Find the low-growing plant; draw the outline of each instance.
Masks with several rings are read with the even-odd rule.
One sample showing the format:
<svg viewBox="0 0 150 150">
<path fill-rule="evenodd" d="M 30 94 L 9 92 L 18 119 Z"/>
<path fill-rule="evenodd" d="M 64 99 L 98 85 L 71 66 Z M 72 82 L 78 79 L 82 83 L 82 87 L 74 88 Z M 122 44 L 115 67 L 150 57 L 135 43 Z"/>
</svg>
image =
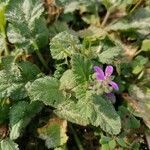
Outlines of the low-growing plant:
<svg viewBox="0 0 150 150">
<path fill-rule="evenodd" d="M 76 149 L 82 150 L 87 149 L 92 150 L 96 149 L 109 150 L 121 149 L 134 150 L 142 149 L 142 146 L 149 147 L 145 139 L 149 135 L 150 119 L 149 115 L 150 111 L 150 68 L 149 58 L 150 50 L 150 12 L 149 1 L 139 0 L 133 0 L 129 1 L 123 0 L 75 0 L 71 1 L 67 0 L 0 0 L 0 149 L 5 150 L 32 149 L 53 149 L 57 150 Z"/>
</svg>

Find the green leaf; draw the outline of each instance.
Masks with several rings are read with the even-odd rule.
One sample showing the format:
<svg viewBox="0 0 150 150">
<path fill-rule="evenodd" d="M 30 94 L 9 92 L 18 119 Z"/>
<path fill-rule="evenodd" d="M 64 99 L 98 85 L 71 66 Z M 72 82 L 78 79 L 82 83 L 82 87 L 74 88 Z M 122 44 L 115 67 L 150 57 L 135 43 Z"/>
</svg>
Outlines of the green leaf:
<svg viewBox="0 0 150 150">
<path fill-rule="evenodd" d="M 110 137 L 109 137 L 102 135 L 100 139 L 100 144 L 102 145 L 106 145 L 104 144 L 108 145 L 107 144 L 109 145 L 109 150 L 114 150 L 116 146 L 116 141 Z"/>
<path fill-rule="evenodd" d="M 117 139 L 118 144 L 122 147 L 128 148 L 127 147 L 127 145 L 124 139 L 122 138 L 118 138 L 120 139 Z"/>
<path fill-rule="evenodd" d="M 60 83 L 59 82 L 57 79 L 50 77 L 46 76 L 48 77 L 40 78 L 34 81 L 28 89 L 28 91 L 31 101 L 41 101 L 45 104 L 50 106 L 54 106 L 54 107 L 58 105 L 60 103 L 64 101 L 64 97 L 62 91 L 59 90 Z"/>
<path fill-rule="evenodd" d="M 113 138 L 113 140 L 109 141 L 108 145 L 109 143 L 109 146 L 110 150 L 114 150 L 116 146 L 116 142 Z"/>
<path fill-rule="evenodd" d="M 112 138 L 102 135 L 100 139 L 100 144 L 105 144 L 112 140 Z"/>
<path fill-rule="evenodd" d="M 135 115 L 139 117 L 143 118 L 144 121 L 146 125 L 150 128 L 150 114 L 149 116 L 150 110 L 150 103 L 149 99 L 150 95 L 149 88 L 145 87 L 144 88 L 140 86 L 134 85 L 130 85 L 129 90 L 129 94 L 130 94 L 128 102 L 131 107 L 132 107 L 132 111 L 131 112 Z"/>
<path fill-rule="evenodd" d="M 4 69 L 0 71 L 0 85 L 1 83 L 0 90 L 0 99 L 10 97 L 15 100 L 23 99 L 23 98 L 27 97 L 27 93 L 25 87 L 26 83 L 33 80 L 37 78 L 37 74 L 41 73 L 40 72 L 40 71 L 36 66 L 29 62 L 14 63 L 12 58 L 7 58 L 3 61 L 3 65 Z"/>
<path fill-rule="evenodd" d="M 56 115 L 58 115 L 58 116 L 67 120 L 74 123 L 85 126 L 89 124 L 89 120 L 85 117 L 83 117 L 81 110 L 78 108 L 76 103 L 74 103 L 70 98 L 69 100 L 59 105 L 58 106 L 56 110 L 55 111 Z"/>
<path fill-rule="evenodd" d="M 89 81 L 92 68 L 92 64 L 90 60 L 80 54 L 74 54 L 71 61 L 72 66 L 73 78 L 76 86 L 75 86 L 73 90 L 75 93 L 75 95 L 77 99 L 81 99 L 81 98 L 85 97 L 87 88 L 88 88 L 88 85 Z"/>
<path fill-rule="evenodd" d="M 146 58 L 141 55 L 140 55 L 136 57 L 132 63 L 132 69 L 133 67 L 132 73 L 134 74 L 138 74 L 144 69 L 145 65 L 148 61 L 148 58 Z"/>
<path fill-rule="evenodd" d="M 50 43 L 50 50 L 53 58 L 58 60 L 66 58 L 69 56 L 70 56 L 74 53 L 79 49 L 79 42 L 78 37 L 66 31 L 65 31 L 63 32 L 62 32 L 58 34 L 54 37 L 52 39 Z"/>
<path fill-rule="evenodd" d="M 128 125 L 129 127 L 134 129 L 139 128 L 140 128 L 140 120 L 138 120 L 133 116 L 132 115 L 129 119 Z"/>
<path fill-rule="evenodd" d="M 3 150 L 19 150 L 18 145 L 11 140 L 9 139 L 5 139 L 1 141 L 0 144 L 0 149 Z"/>
<path fill-rule="evenodd" d="M 123 106 L 120 106 L 119 109 L 118 114 L 120 115 L 121 119 L 123 122 L 122 123 L 123 129 L 135 129 L 140 128 L 140 120 L 136 119 L 129 111 L 128 109 L 127 111 L 127 108 Z"/>
<path fill-rule="evenodd" d="M 56 69 L 53 76 L 58 79 L 60 79 L 62 75 L 66 70 L 66 64 L 64 63 L 57 63 L 59 64 L 56 63 L 55 69 Z"/>
<path fill-rule="evenodd" d="M 119 21 L 114 21 L 109 27 L 109 29 L 117 31 L 129 31 L 131 30 L 138 31 L 142 34 L 146 35 L 150 30 L 150 18 L 149 16 L 150 12 L 149 8 L 140 8 L 134 11 L 134 12 L 127 16 L 118 20 Z"/>
<path fill-rule="evenodd" d="M 104 150 L 110 150 L 109 147 L 109 145 L 107 144 L 102 144 L 101 149 Z"/>
<path fill-rule="evenodd" d="M 45 140 L 45 145 L 46 143 L 47 148 L 55 148 L 62 145 L 66 143 L 68 138 L 66 134 L 67 126 L 67 122 L 68 121 L 57 118 L 53 118 L 51 119 L 50 119 L 48 123 L 44 126 L 38 129 L 39 137 L 44 140 Z"/>
<path fill-rule="evenodd" d="M 80 3 L 77 1 L 72 1 L 74 2 L 70 2 L 65 6 L 65 10 L 64 13 L 70 13 L 74 12 L 74 11 L 79 9 Z"/>
<path fill-rule="evenodd" d="M 84 98 L 86 95 L 87 88 L 87 84 L 79 84 L 81 85 L 77 85 L 73 90 L 75 93 L 75 97 L 78 99 Z"/>
<path fill-rule="evenodd" d="M 91 92 L 87 92 L 86 95 L 86 97 L 84 97 L 77 102 L 78 103 L 71 102 L 67 102 L 58 106 L 58 107 L 55 112 L 58 116 L 66 119 L 69 121 L 82 125 L 84 125 L 91 124 L 95 126 L 99 126 L 106 132 L 110 134 L 117 134 L 120 132 L 121 128 L 121 124 L 119 115 L 116 112 L 112 104 L 108 101 L 97 95 L 93 95 Z"/>
<path fill-rule="evenodd" d="M 91 116 L 88 116 L 92 125 L 96 126 L 100 126 L 104 131 L 110 134 L 118 134 L 120 132 L 121 128 L 121 123 L 119 115 L 118 115 L 113 106 L 111 102 L 102 98 L 101 96 L 97 95 L 92 95 L 89 93 L 87 93 L 86 98 L 85 100 L 85 98 L 79 101 L 78 105 L 80 106 L 80 109 L 85 109 L 86 107 L 87 113 L 86 115 L 90 114 L 89 115 Z M 89 114 L 89 109 L 92 112 L 90 113 Z"/>
<path fill-rule="evenodd" d="M 8 6 L 6 14 L 7 20 L 9 21 L 8 28 L 8 40 L 20 48 L 29 50 L 31 53 L 35 48 L 35 44 L 40 48 L 44 47 L 48 42 L 48 31 L 44 18 L 41 16 L 44 10 L 41 0 L 11 0 Z"/>
<path fill-rule="evenodd" d="M 141 101 L 145 102 L 144 101 L 146 102 L 147 100 L 147 104 L 149 104 L 149 100 L 148 102 L 150 94 L 149 91 L 149 87 L 147 90 L 147 87 L 141 87 L 137 85 L 133 84 L 131 84 L 129 88 L 129 93 L 133 98 L 138 99 L 136 100 L 143 102 Z"/>
<path fill-rule="evenodd" d="M 143 40 L 141 49 L 144 51 L 150 51 L 150 39 L 145 39 L 147 40 Z"/>
<path fill-rule="evenodd" d="M 113 47 L 109 48 L 98 55 L 98 58 L 100 62 L 108 64 L 111 64 L 119 54 L 120 54 L 121 50 L 120 48 L 116 46 L 117 47 Z"/>
<path fill-rule="evenodd" d="M 78 32 L 78 35 L 82 38 L 86 38 L 84 37 L 91 39 L 91 41 L 97 39 L 95 38 L 99 38 L 104 36 L 108 33 L 106 31 L 101 28 L 99 28 L 95 26 L 91 25 L 91 26 L 85 29 Z"/>
<path fill-rule="evenodd" d="M 34 102 L 30 104 L 28 102 L 22 101 L 20 102 L 19 102 L 11 107 L 10 112 L 10 139 L 14 140 L 18 138 L 22 133 L 25 128 L 31 120 L 36 114 L 37 113 L 41 111 L 43 105 L 39 102 Z"/>
<path fill-rule="evenodd" d="M 134 0 L 112 0 L 114 1 L 110 0 L 102 0 L 102 2 L 108 10 L 109 9 L 115 8 L 116 10 L 116 6 L 119 10 L 119 6 L 121 9 L 121 7 L 125 7 L 130 4 L 133 4 Z"/>
<path fill-rule="evenodd" d="M 49 33 L 50 33 L 49 37 L 52 38 L 59 33 L 64 31 L 69 29 L 68 28 L 68 27 L 66 22 L 63 22 L 58 20 L 54 22 L 49 28 Z"/>
<path fill-rule="evenodd" d="M 69 90 L 73 89 L 74 88 L 76 84 L 75 83 L 73 74 L 72 70 L 68 69 L 70 70 L 67 70 L 65 71 L 60 79 L 60 89 Z"/>
<path fill-rule="evenodd" d="M 86 58 L 83 56 L 79 54 L 75 54 L 75 56 L 74 54 L 71 61 L 72 65 L 72 69 L 75 81 L 77 85 L 82 84 L 84 84 L 88 82 L 89 81 L 89 77 L 91 73 L 92 66 L 91 61 Z"/>
</svg>

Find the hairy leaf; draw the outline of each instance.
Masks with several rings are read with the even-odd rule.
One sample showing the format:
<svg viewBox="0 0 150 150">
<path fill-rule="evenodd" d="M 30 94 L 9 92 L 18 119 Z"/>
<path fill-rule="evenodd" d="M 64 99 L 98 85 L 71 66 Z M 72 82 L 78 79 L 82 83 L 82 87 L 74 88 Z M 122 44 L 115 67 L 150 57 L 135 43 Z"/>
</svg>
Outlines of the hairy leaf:
<svg viewBox="0 0 150 150">
<path fill-rule="evenodd" d="M 132 30 L 136 31 L 136 30 L 142 33 L 143 34 L 148 34 L 146 33 L 150 32 L 150 15 L 149 17 L 150 12 L 149 8 L 139 8 L 141 9 L 137 9 L 136 11 L 122 19 L 120 19 L 117 21 L 111 24 L 109 27 L 111 30 L 120 31 L 118 30 L 123 31 Z"/>
<path fill-rule="evenodd" d="M 38 128 L 39 137 L 44 140 L 45 140 L 45 145 L 46 143 L 47 148 L 54 148 L 62 145 L 66 143 L 68 138 L 66 134 L 67 126 L 67 122 L 68 121 L 57 118 L 54 118 L 50 119 L 48 123 L 44 126 L 40 128 Z"/>
<path fill-rule="evenodd" d="M 66 22 L 63 22 L 58 20 L 55 22 L 49 27 L 49 31 L 50 35 L 49 34 L 50 38 L 52 38 L 59 33 L 64 31 L 69 29 L 68 28 L 68 27 Z"/>
<path fill-rule="evenodd" d="M 9 139 L 5 139 L 1 141 L 0 144 L 0 149 L 3 150 L 19 150 L 18 145 L 16 143 Z"/>
<path fill-rule="evenodd" d="M 66 31 L 65 31 L 63 32 L 62 32 L 58 34 L 54 37 L 52 39 L 50 43 L 50 50 L 53 58 L 58 60 L 63 59 L 69 56 L 70 56 L 78 50 L 79 46 L 79 41 L 77 37 Z"/>
<path fill-rule="evenodd" d="M 11 107 L 10 112 L 10 138 L 14 140 L 18 138 L 21 134 L 23 131 L 23 130 L 28 124 L 31 120 L 36 114 L 37 113 L 40 111 L 41 111 L 43 105 L 39 102 L 34 102 L 30 104 L 28 102 L 22 101 L 20 102 L 19 102 Z"/>
<path fill-rule="evenodd" d="M 80 37 L 85 38 L 86 37 L 87 38 L 91 38 L 91 40 L 94 39 L 102 37 L 106 35 L 106 31 L 102 29 L 95 26 L 91 26 L 86 29 L 79 31 L 78 34 Z"/>
<path fill-rule="evenodd" d="M 30 51 L 33 51 L 36 45 L 40 48 L 45 46 L 48 42 L 48 30 L 45 23 L 44 19 L 41 17 L 42 13 L 44 10 L 43 5 L 41 0 L 11 0 L 8 6 L 6 15 L 8 22 L 9 20 L 8 29 L 8 38 L 11 43 L 16 44 L 19 48 L 26 49 Z"/>
<path fill-rule="evenodd" d="M 104 99 L 100 96 L 96 95 L 92 95 L 91 92 L 87 92 L 85 97 L 81 99 L 76 103 L 72 102 L 67 102 L 63 104 L 59 105 L 55 112 L 58 116 L 66 119 L 69 121 L 82 125 L 93 124 L 91 125 L 98 126 L 106 132 L 110 134 L 117 134 L 120 132 L 121 128 L 121 123 L 119 115 L 118 115 L 110 102 Z"/>
<path fill-rule="evenodd" d="M 75 54 L 74 56 L 73 54 L 72 61 L 72 69 L 75 80 L 75 83 L 76 81 L 77 85 L 79 84 L 83 84 L 89 81 L 89 77 L 91 72 L 92 65 L 90 61 L 91 60 L 89 60 L 83 56 L 79 54 Z"/>
<path fill-rule="evenodd" d="M 133 67 L 132 73 L 135 74 L 139 74 L 144 68 L 148 61 L 148 60 L 149 59 L 144 57 L 140 55 L 136 57 L 132 63 L 132 69 Z"/>
<path fill-rule="evenodd" d="M 88 124 L 89 124 L 89 120 L 85 117 L 83 117 L 81 112 L 80 109 L 78 109 L 77 105 L 71 100 L 69 100 L 59 105 L 58 106 L 56 110 L 55 111 L 55 112 L 58 116 L 67 120 L 71 122 L 85 126 Z"/>
<path fill-rule="evenodd" d="M 121 49 L 118 47 L 114 47 L 110 48 L 104 51 L 98 55 L 98 58 L 100 62 L 108 64 L 111 64 L 116 57 L 120 54 Z"/>
<path fill-rule="evenodd" d="M 131 95 L 125 95 L 123 96 L 126 101 L 127 99 L 127 101 L 129 105 L 132 109 L 131 112 L 135 115 L 139 117 L 143 118 L 144 121 L 146 125 L 150 128 L 150 115 L 149 117 L 150 109 L 150 100 L 149 102 L 150 94 L 150 89 L 146 87 L 143 88 L 136 85 L 130 85 L 129 90 L 129 94 Z"/>
<path fill-rule="evenodd" d="M 102 2 L 105 6 L 107 9 L 111 9 L 117 7 L 119 10 L 119 7 L 125 7 L 130 4 L 133 4 L 134 0 L 102 0 Z"/>
<path fill-rule="evenodd" d="M 64 95 L 63 97 L 62 91 L 59 90 L 59 87 L 60 85 L 58 80 L 54 78 L 50 77 L 46 76 L 48 77 L 40 78 L 38 79 L 33 82 L 28 90 L 28 91 L 31 101 L 41 101 L 45 104 L 51 106 L 56 106 L 64 100 Z"/>
<path fill-rule="evenodd" d="M 79 106 L 82 112 L 83 110 L 83 115 L 85 112 L 85 116 L 89 118 L 91 124 L 95 126 L 99 126 L 106 132 L 110 134 L 118 134 L 120 132 L 121 128 L 121 123 L 119 115 L 118 115 L 110 101 L 108 101 L 102 98 L 101 96 L 97 95 L 93 95 L 89 92 L 87 92 L 86 97 L 87 98 L 81 99 L 78 103 L 78 108 Z"/>
<path fill-rule="evenodd" d="M 29 81 L 31 81 L 37 78 L 37 74 L 41 73 L 40 72 L 40 71 L 36 66 L 29 62 L 14 63 L 12 60 L 5 58 L 8 60 L 3 61 L 3 63 L 4 69 L 0 71 L 0 85 L 1 83 L 0 90 L 0 99 L 3 98 L 11 97 L 13 99 L 21 99 L 26 97 L 27 95 L 25 88 L 25 84 Z"/>
<path fill-rule="evenodd" d="M 76 84 L 75 83 L 73 74 L 72 70 L 67 70 L 67 72 L 66 70 L 60 79 L 60 89 L 69 90 L 75 87 Z"/>
</svg>

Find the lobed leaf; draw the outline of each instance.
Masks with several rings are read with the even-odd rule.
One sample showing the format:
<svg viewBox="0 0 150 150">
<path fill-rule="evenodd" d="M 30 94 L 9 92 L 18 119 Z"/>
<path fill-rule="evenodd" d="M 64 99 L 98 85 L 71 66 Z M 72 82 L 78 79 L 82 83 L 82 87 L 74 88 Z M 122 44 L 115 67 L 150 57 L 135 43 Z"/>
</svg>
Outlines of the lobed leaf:
<svg viewBox="0 0 150 150">
<path fill-rule="evenodd" d="M 86 117 L 83 117 L 81 112 L 79 108 L 77 106 L 75 102 L 74 102 L 70 99 L 67 101 L 66 101 L 63 103 L 59 105 L 58 106 L 56 110 L 54 111 L 58 116 L 67 120 L 74 123 L 85 126 L 89 124 L 89 122 Z"/>
<path fill-rule="evenodd" d="M 72 56 L 72 54 L 73 54 L 78 50 L 79 46 L 79 40 L 77 36 L 73 35 L 67 31 L 63 31 L 65 32 L 62 32 L 58 34 L 54 37 L 52 39 L 50 43 L 50 50 L 53 58 L 58 60 L 67 58 L 68 56 Z"/>
<path fill-rule="evenodd" d="M 41 16 L 44 10 L 42 1 L 40 0 L 11 0 L 8 6 L 6 14 L 7 19 L 9 22 L 8 27 L 8 31 L 7 36 L 8 34 L 8 40 L 12 43 L 19 47 L 19 48 L 26 49 L 31 52 L 38 47 L 34 46 L 36 45 L 40 48 L 44 47 L 48 42 L 48 30 L 46 26 L 44 18 Z"/>
<path fill-rule="evenodd" d="M 71 63 L 72 65 L 72 70 L 76 84 L 78 85 L 79 84 L 83 84 L 89 81 L 89 77 L 91 73 L 92 64 L 91 64 L 90 60 L 89 60 L 83 56 L 79 54 L 74 54 L 76 55 L 73 55 Z"/>
<path fill-rule="evenodd" d="M 40 71 L 36 66 L 29 62 L 14 63 L 12 58 L 6 58 L 3 62 L 4 69 L 0 71 L 0 85 L 1 83 L 0 90 L 0 99 L 10 97 L 13 99 L 17 99 L 16 100 L 25 98 L 27 95 L 25 87 L 26 83 L 33 80 L 37 78 L 37 74 L 41 73 L 40 72 Z"/>
<path fill-rule="evenodd" d="M 98 95 L 94 95 L 90 92 L 87 92 L 85 97 L 81 99 L 76 103 L 72 102 L 65 102 L 64 104 L 60 104 L 56 110 L 55 111 L 56 114 L 60 117 L 67 119 L 67 120 L 77 124 L 84 125 L 84 126 L 90 124 L 94 125 L 95 126 L 100 126 L 101 129 L 110 134 L 117 134 L 120 132 L 121 128 L 121 123 L 119 115 L 118 115 L 113 106 L 110 102 L 104 99 L 100 96 Z"/>
<path fill-rule="evenodd" d="M 50 77 L 46 76 L 48 77 L 40 78 L 34 81 L 31 85 L 29 89 L 27 89 L 30 97 L 31 101 L 41 101 L 45 104 L 47 105 L 56 107 L 58 104 L 64 101 L 64 97 L 62 91 L 59 90 L 60 83 L 59 82 L 57 79 Z"/>
<path fill-rule="evenodd" d="M 99 61 L 105 64 L 106 62 L 106 64 L 110 64 L 113 63 L 113 62 L 118 55 L 120 54 L 121 50 L 120 48 L 116 46 L 117 47 L 113 47 L 106 50 L 99 54 L 98 57 Z"/>
</svg>

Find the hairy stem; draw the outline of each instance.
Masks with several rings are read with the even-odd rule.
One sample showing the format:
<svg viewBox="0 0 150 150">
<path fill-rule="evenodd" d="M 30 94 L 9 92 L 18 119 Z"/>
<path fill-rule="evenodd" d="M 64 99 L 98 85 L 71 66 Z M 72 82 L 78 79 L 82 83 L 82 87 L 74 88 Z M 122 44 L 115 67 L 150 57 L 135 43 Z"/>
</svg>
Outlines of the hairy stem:
<svg viewBox="0 0 150 150">
<path fill-rule="evenodd" d="M 8 56 L 9 55 L 9 51 L 7 43 L 7 41 L 6 36 L 4 40 L 5 50 L 5 55 Z"/>
<path fill-rule="evenodd" d="M 81 144 L 77 134 L 72 125 L 70 125 L 71 132 L 72 132 L 76 143 L 79 150 L 84 150 L 82 144 Z"/>
<path fill-rule="evenodd" d="M 47 71 L 48 69 L 49 71 L 49 68 L 42 55 L 39 50 L 38 46 L 37 46 L 36 42 L 33 42 L 33 45 L 35 49 L 35 51 L 39 59 Z"/>
<path fill-rule="evenodd" d="M 8 56 L 9 55 L 9 51 L 8 46 L 6 33 L 4 28 L 1 29 L 1 34 L 4 41 L 4 48 L 5 56 Z"/>
<path fill-rule="evenodd" d="M 35 51 L 39 59 L 45 68 L 45 69 L 49 70 L 48 66 L 45 61 L 42 55 L 39 50 L 37 50 Z"/>
</svg>

